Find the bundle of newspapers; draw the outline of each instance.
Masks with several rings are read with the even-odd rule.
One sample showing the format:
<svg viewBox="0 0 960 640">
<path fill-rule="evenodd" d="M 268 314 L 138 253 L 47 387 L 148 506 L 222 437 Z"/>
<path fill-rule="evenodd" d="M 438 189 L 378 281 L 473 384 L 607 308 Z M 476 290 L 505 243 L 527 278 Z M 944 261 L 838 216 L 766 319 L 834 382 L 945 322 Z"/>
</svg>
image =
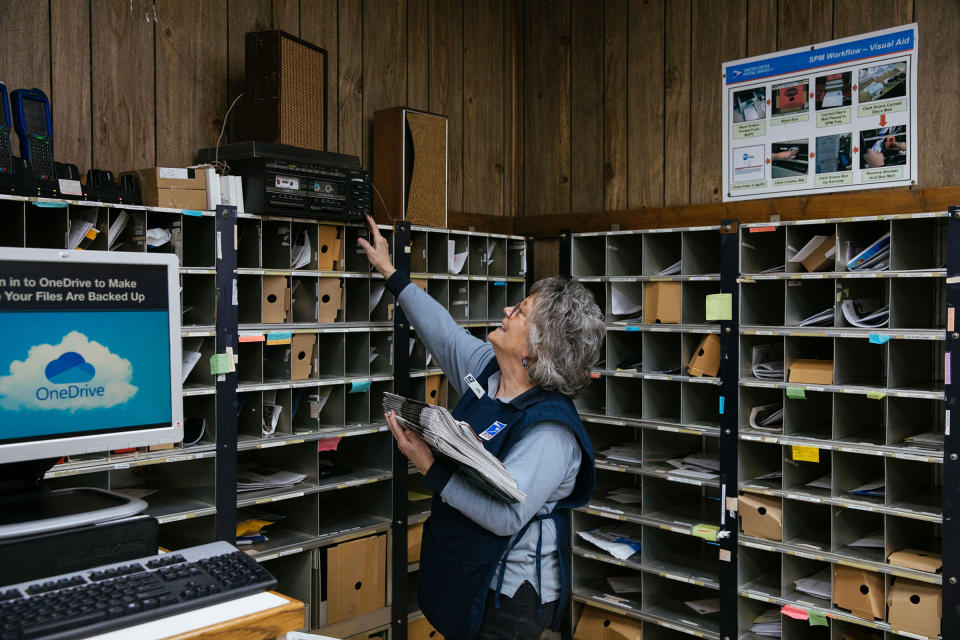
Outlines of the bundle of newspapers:
<svg viewBox="0 0 960 640">
<path fill-rule="evenodd" d="M 400 424 L 420 435 L 435 454 L 483 491 L 494 498 L 507 503 L 525 503 L 526 497 L 501 461 L 486 450 L 468 423 L 455 420 L 448 410 L 442 407 L 429 404 L 384 391 L 382 401 L 384 412 L 394 411 Z"/>
</svg>

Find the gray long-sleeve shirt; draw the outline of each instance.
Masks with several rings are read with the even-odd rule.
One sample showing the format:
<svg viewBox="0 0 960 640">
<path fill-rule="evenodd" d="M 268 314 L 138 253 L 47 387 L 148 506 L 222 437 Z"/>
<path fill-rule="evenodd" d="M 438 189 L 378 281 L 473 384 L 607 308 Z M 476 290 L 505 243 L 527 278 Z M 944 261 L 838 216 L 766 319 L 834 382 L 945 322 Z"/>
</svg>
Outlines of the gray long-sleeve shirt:
<svg viewBox="0 0 960 640">
<path fill-rule="evenodd" d="M 448 478 L 435 464 L 425 478 L 424 485 L 439 492 L 443 500 L 480 526 L 498 535 L 515 536 L 535 515 L 550 513 L 556 503 L 570 494 L 574 487 L 581 460 L 581 451 L 574 433 L 562 423 L 544 420 L 531 427 L 521 440 L 511 448 L 502 462 L 528 498 L 522 504 L 507 504 L 487 496 L 456 473 Z M 463 378 L 469 373 L 477 377 L 495 356 L 491 343 L 475 337 L 458 325 L 444 308 L 419 287 L 411 286 L 408 278 L 399 272 L 388 280 L 388 286 L 427 349 L 445 372 L 450 382 L 461 395 L 469 389 Z M 534 522 L 508 553 L 501 594 L 512 597 L 525 580 L 537 588 L 536 549 L 540 528 Z M 559 598 L 560 580 L 556 529 L 552 520 L 542 521 L 541 572 L 541 601 L 547 603 Z M 498 371 L 488 379 L 487 393 L 493 399 L 499 387 L 500 375 Z M 496 574 L 490 588 L 496 588 Z"/>
</svg>

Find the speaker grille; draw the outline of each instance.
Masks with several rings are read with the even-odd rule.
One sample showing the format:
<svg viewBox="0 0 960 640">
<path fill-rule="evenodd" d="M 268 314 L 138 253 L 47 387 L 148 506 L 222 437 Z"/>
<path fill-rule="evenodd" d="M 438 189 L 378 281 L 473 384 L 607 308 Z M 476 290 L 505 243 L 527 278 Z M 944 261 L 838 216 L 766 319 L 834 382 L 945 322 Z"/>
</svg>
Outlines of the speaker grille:
<svg viewBox="0 0 960 640">
<path fill-rule="evenodd" d="M 279 143 L 308 149 L 325 150 L 324 130 L 325 116 L 325 53 L 302 44 L 287 37 L 282 37 L 280 41 L 279 134 Z"/>
<path fill-rule="evenodd" d="M 413 170 L 407 200 L 406 219 L 413 224 L 446 228 L 446 119 L 435 115 L 407 112 L 406 116 L 413 147 Z"/>
</svg>

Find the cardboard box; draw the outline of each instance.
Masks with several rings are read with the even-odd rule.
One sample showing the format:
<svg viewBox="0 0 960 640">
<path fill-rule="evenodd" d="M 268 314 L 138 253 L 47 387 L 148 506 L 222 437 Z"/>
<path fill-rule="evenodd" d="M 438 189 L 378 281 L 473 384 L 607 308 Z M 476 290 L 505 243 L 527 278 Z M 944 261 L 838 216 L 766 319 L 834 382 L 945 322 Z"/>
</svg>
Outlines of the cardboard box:
<svg viewBox="0 0 960 640">
<path fill-rule="evenodd" d="M 423 523 L 417 524 L 408 526 L 407 535 L 407 563 L 420 562 L 423 528 Z"/>
<path fill-rule="evenodd" d="M 282 324 L 288 321 L 290 306 L 290 292 L 287 276 L 262 276 L 262 290 L 261 323 L 266 324 Z"/>
<path fill-rule="evenodd" d="M 721 361 L 721 341 L 719 335 L 715 334 L 707 334 L 700 342 L 689 363 L 688 370 L 690 376 L 716 376 L 719 370 Z"/>
<path fill-rule="evenodd" d="M 328 625 L 359 616 L 385 607 L 386 536 L 378 535 L 340 544 L 327 550 L 326 621 Z"/>
<path fill-rule="evenodd" d="M 443 640 L 443 636 L 433 627 L 424 616 L 412 622 L 408 623 L 407 632 L 407 640 Z"/>
<path fill-rule="evenodd" d="M 884 591 L 884 579 L 881 574 L 852 567 L 837 565 L 834 569 L 833 596 L 834 605 L 849 610 L 855 616 L 868 620 L 872 620 L 876 618 L 883 619 L 885 614 Z"/>
<path fill-rule="evenodd" d="M 206 190 L 164 189 L 142 189 L 141 193 L 144 206 L 148 206 L 195 210 L 199 211 L 206 210 L 207 206 Z"/>
<path fill-rule="evenodd" d="M 332 226 L 318 225 L 318 239 L 316 251 L 318 265 L 317 269 L 322 271 L 327 270 L 335 270 L 337 263 L 340 259 L 340 253 L 341 241 L 338 237 L 338 228 Z"/>
<path fill-rule="evenodd" d="M 328 323 L 335 322 L 341 307 L 342 292 L 340 279 L 336 278 L 320 278 L 318 286 L 318 323 Z"/>
<path fill-rule="evenodd" d="M 681 322 L 681 282 L 659 282 L 645 283 L 644 288 L 643 319 L 645 323 L 677 324 Z"/>
<path fill-rule="evenodd" d="M 911 549 L 905 549 L 891 553 L 888 559 L 888 563 L 907 568 L 934 573 L 939 572 L 942 568 L 942 556 L 935 553 Z"/>
<path fill-rule="evenodd" d="M 592 607 L 585 606 L 578 622 L 573 636 L 574 640 L 642 640 L 642 631 L 641 622 L 624 616 L 612 613 Z"/>
<path fill-rule="evenodd" d="M 412 278 L 411 280 L 413 283 L 424 291 L 427 291 L 427 280 L 422 278 Z"/>
<path fill-rule="evenodd" d="M 315 355 L 315 347 L 317 335 L 310 333 L 299 333 L 292 336 L 291 345 L 291 380 L 302 380 L 310 378 L 314 369 Z"/>
<path fill-rule="evenodd" d="M 738 500 L 738 508 L 741 520 L 741 530 L 746 535 L 777 541 L 782 541 L 782 502 L 780 498 L 751 494 L 741 494 Z"/>
<path fill-rule="evenodd" d="M 826 385 L 833 384 L 833 360 L 797 359 L 790 366 L 788 381 L 801 383 L 822 384 Z"/>
<path fill-rule="evenodd" d="M 428 376 L 425 379 L 426 388 L 425 393 L 425 400 L 426 404 L 445 406 L 444 397 L 446 388 L 445 385 L 445 377 L 441 374 Z"/>
<path fill-rule="evenodd" d="M 156 444 L 147 446 L 148 451 L 153 451 L 166 450 L 173 449 L 175 445 L 174 443 L 168 443 L 164 444 Z"/>
<path fill-rule="evenodd" d="M 836 242 L 836 235 L 829 236 L 815 236 L 795 255 L 788 262 L 801 263 L 807 271 L 812 272 L 824 270 L 830 270 L 834 266 Z"/>
<path fill-rule="evenodd" d="M 206 174 L 203 168 L 182 168 L 154 167 L 122 173 L 125 175 L 136 175 L 140 182 L 141 190 L 173 189 L 196 190 L 205 191 L 207 186 L 206 181 Z"/>
<path fill-rule="evenodd" d="M 942 597 L 942 586 L 900 578 L 896 578 L 888 594 L 887 603 L 889 607 L 888 621 L 894 632 L 904 631 L 935 638 L 941 633 Z"/>
</svg>

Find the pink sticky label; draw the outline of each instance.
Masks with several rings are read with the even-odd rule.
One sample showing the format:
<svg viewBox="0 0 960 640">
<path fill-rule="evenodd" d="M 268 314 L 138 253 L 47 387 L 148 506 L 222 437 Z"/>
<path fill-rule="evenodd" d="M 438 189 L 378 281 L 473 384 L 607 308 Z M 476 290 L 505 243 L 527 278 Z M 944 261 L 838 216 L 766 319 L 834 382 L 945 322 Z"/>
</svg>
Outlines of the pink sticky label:
<svg viewBox="0 0 960 640">
<path fill-rule="evenodd" d="M 951 353 L 947 352 L 945 355 L 945 384 L 951 384 Z"/>
<path fill-rule="evenodd" d="M 318 452 L 332 451 L 336 451 L 340 442 L 341 438 L 337 437 L 325 439 L 318 441 Z"/>
</svg>

